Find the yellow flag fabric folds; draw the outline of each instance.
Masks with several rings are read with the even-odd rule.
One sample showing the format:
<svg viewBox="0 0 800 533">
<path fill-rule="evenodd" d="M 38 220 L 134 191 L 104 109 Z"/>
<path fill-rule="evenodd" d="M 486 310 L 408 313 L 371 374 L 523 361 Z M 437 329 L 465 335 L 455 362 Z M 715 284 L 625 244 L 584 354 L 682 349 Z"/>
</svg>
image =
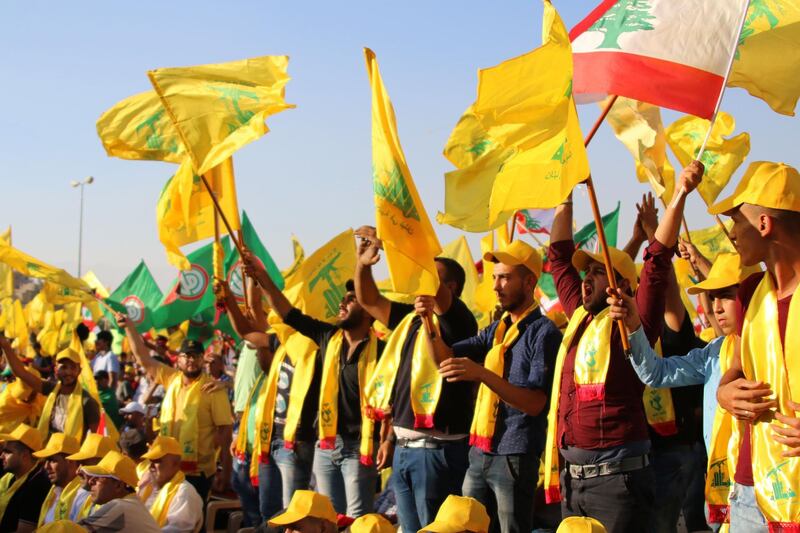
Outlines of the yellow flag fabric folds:
<svg viewBox="0 0 800 533">
<path fill-rule="evenodd" d="M 18 272 L 27 276 L 43 279 L 64 287 L 78 291 L 82 291 L 87 293 L 91 293 L 91 289 L 86 282 L 70 275 L 62 269 L 54 267 L 35 258 L 9 245 L 0 244 L 0 263 L 4 263 Z"/>
<path fill-rule="evenodd" d="M 169 262 L 181 270 L 186 270 L 191 266 L 179 247 L 214 235 L 214 204 L 200 177 L 192 172 L 191 165 L 187 159 L 178 169 L 163 189 L 157 205 L 157 223 L 160 239 L 166 250 Z M 205 175 L 220 204 L 223 212 L 235 231 L 241 227 L 231 158 L 228 159 Z"/>
<path fill-rule="evenodd" d="M 305 259 L 305 252 L 298 238 L 292 234 L 291 238 L 293 250 L 293 263 L 286 269 L 281 271 L 281 273 L 287 286 L 291 284 L 290 282 L 295 274 L 299 270 L 300 266 Z"/>
<path fill-rule="evenodd" d="M 7 313 L 5 320 L 5 336 L 14 340 L 13 345 L 19 352 L 24 353 L 28 345 L 28 329 L 27 320 L 20 300 L 16 299 L 8 306 L 4 306 L 4 313 Z"/>
<path fill-rule="evenodd" d="M 606 118 L 616 136 L 633 156 L 638 180 L 643 183 L 649 182 L 657 196 L 663 199 L 666 204 L 670 203 L 674 190 L 675 171 L 667 159 L 665 130 L 661 118 L 660 108 L 651 104 L 623 97 L 619 97 Z"/>
<path fill-rule="evenodd" d="M 707 228 L 690 232 L 692 242 L 699 252 L 705 257 L 713 262 L 720 253 L 737 253 L 731 242 L 718 224 Z M 729 232 L 733 225 L 732 220 L 728 220 L 724 223 Z"/>
<path fill-rule="evenodd" d="M 728 86 L 744 88 L 752 95 L 763 100 L 776 112 L 793 116 L 797 101 L 800 96 L 800 78 L 796 75 L 800 67 L 800 0 L 752 0 L 741 35 Z"/>
<path fill-rule="evenodd" d="M 7 298 L 12 298 L 14 293 L 13 272 L 11 267 L 5 264 L 0 263 L 0 300 Z M 9 246 L 12 244 L 11 227 L 10 227 L 0 235 L 0 246 L 5 245 Z"/>
<path fill-rule="evenodd" d="M 233 62 L 185 67 L 156 69 L 148 72 L 150 80 L 172 122 L 197 174 L 204 174 L 222 163 L 238 149 L 268 132 L 265 120 L 269 116 L 294 106 L 285 102 L 284 95 L 285 85 L 290 79 L 287 73 L 288 56 L 263 56 Z"/>
<path fill-rule="evenodd" d="M 94 272 L 90 270 L 83 275 L 81 279 L 85 281 L 95 292 L 98 296 L 105 299 L 109 297 L 109 292 L 107 288 L 99 279 Z"/>
<path fill-rule="evenodd" d="M 292 304 L 305 313 L 316 318 L 333 323 L 336 319 L 340 302 L 345 293 L 346 280 L 351 279 L 356 265 L 356 256 L 355 241 L 352 229 L 348 229 L 335 237 L 304 260 L 291 280 L 286 280 L 285 294 Z"/>
<path fill-rule="evenodd" d="M 554 207 L 566 198 L 575 185 L 589 177 L 589 166 L 572 94 L 572 52 L 566 28 L 550 1 L 544 1 L 543 45 L 535 50 L 479 72 L 478 97 L 459 120 L 444 149 L 444 154 L 458 169 L 445 175 L 445 211 L 438 216 L 438 221 L 472 232 L 487 231 L 505 222 L 517 209 Z"/>
<path fill-rule="evenodd" d="M 705 151 L 700 159 L 705 166 L 705 174 L 697 190 L 707 205 L 711 205 L 750 152 L 750 135 L 745 132 L 728 139 L 735 129 L 735 120 L 733 116 L 720 110 L 715 122 Z M 708 130 L 711 121 L 688 115 L 671 124 L 666 130 L 667 142 L 684 168 L 696 158 Z"/>
<path fill-rule="evenodd" d="M 125 159 L 166 161 L 180 164 L 187 156 L 176 129 L 173 125 L 156 91 L 147 91 L 122 100 L 107 111 L 98 119 L 96 126 L 98 134 L 108 155 Z"/>
<path fill-rule="evenodd" d="M 364 50 L 371 88 L 372 102 L 372 137 L 373 183 L 376 212 L 376 226 L 378 237 L 382 240 L 394 292 L 418 295 L 435 295 L 439 285 L 439 280 L 434 258 L 441 253 L 441 247 L 415 186 L 400 144 L 393 107 L 383 84 L 375 54 L 369 48 Z"/>
<path fill-rule="evenodd" d="M 485 328 L 491 323 L 497 301 L 496 295 L 493 288 L 494 283 L 493 278 L 493 267 L 494 263 L 487 261 L 482 261 L 483 271 L 480 281 L 476 289 L 475 298 L 475 303 L 482 315 L 481 319 L 477 319 L 479 328 Z M 501 242 L 495 245 L 494 231 L 491 231 L 481 239 L 480 246 L 481 258 L 486 253 L 503 246 Z M 505 227 L 504 224 L 501 229 Z"/>
</svg>

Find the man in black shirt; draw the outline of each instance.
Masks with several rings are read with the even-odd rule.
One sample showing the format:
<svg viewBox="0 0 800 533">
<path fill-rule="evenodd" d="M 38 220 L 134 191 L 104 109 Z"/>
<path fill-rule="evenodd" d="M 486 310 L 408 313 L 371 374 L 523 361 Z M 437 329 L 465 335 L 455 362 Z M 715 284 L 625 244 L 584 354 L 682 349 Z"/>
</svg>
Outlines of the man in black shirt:
<svg viewBox="0 0 800 533">
<path fill-rule="evenodd" d="M 354 518 L 372 512 L 377 473 L 375 459 L 377 435 L 372 421 L 362 418 L 362 406 L 366 405 L 365 390 L 383 346 L 372 329 L 373 318 L 357 303 L 352 280 L 347 282 L 346 291 L 340 303 L 336 326 L 304 314 L 293 306 L 271 279 L 259 262 L 245 254 L 246 269 L 258 282 L 271 308 L 280 316 L 284 323 L 315 342 L 319 347 L 318 356 L 321 370 L 318 429 L 318 438 L 314 453 L 313 469 L 319 493 L 330 497 L 336 511 Z"/>
<path fill-rule="evenodd" d="M 432 522 L 439 507 L 449 494 L 460 494 L 467 465 L 467 437 L 474 407 L 474 384 L 467 382 L 452 383 L 435 376 L 441 385 L 430 427 L 420 424 L 412 402 L 412 394 L 419 395 L 421 391 L 412 391 L 412 364 L 417 336 L 425 329 L 419 316 L 415 315 L 399 345 L 399 362 L 392 386 L 390 404 L 394 438 L 396 442 L 393 458 L 393 487 L 397 501 L 398 515 L 403 531 L 418 531 L 425 524 Z M 477 324 L 472 314 L 459 297 L 463 288 L 465 276 L 463 268 L 452 259 L 436 258 L 440 286 L 435 297 L 417 296 L 414 306 L 392 302 L 379 293 L 370 268 L 378 262 L 381 245 L 374 228 L 364 226 L 355 232 L 360 238 L 355 284 L 357 300 L 370 315 L 390 329 L 396 329 L 410 313 L 425 315 L 432 313 L 436 315 L 441 336 L 448 346 L 477 334 Z M 382 357 L 397 357 L 387 349 Z"/>
<path fill-rule="evenodd" d="M 42 449 L 42 436 L 37 430 L 25 424 L 21 424 L 10 434 L 0 434 L 1 454 L 4 474 L 0 480 L 0 531 L 30 532 L 36 529 L 42 505 L 50 489 L 50 482 L 42 464 L 32 454 Z"/>
</svg>

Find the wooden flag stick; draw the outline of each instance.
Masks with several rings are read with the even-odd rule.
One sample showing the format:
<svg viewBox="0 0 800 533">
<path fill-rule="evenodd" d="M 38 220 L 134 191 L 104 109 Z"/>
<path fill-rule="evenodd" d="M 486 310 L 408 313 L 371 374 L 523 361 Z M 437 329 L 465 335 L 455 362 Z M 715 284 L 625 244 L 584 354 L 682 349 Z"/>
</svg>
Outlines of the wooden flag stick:
<svg viewBox="0 0 800 533">
<path fill-rule="evenodd" d="M 243 291 L 244 297 L 244 307 L 245 313 L 249 312 L 250 308 L 250 304 L 248 290 L 248 277 L 243 267 L 243 263 L 240 256 L 240 268 L 242 284 Z M 244 244 L 243 230 L 242 232 L 241 228 L 238 232 L 240 242 Z"/>
<path fill-rule="evenodd" d="M 244 252 L 244 248 L 242 243 L 238 239 L 232 227 L 224 213 L 215 194 L 210 185 L 206 177 L 202 174 L 201 179 L 213 202 L 215 209 L 226 228 L 237 249 L 243 258 Z"/>
<path fill-rule="evenodd" d="M 517 224 L 517 215 L 518 211 L 514 211 L 514 212 L 511 218 L 511 229 L 509 235 L 509 242 L 513 242 L 515 234 L 515 232 Z"/>
<path fill-rule="evenodd" d="M 604 229 L 595 189 L 591 175 L 590 174 L 585 182 L 589 196 L 590 203 L 592 210 L 599 242 L 602 248 L 603 257 L 608 280 L 610 288 L 616 291 L 618 288 L 616 283 L 616 279 Z M 585 139 L 585 145 L 588 146 L 604 120 L 610 111 L 619 96 L 615 94 L 608 102 Z M 627 328 L 622 320 L 616 320 L 619 329 L 623 348 L 627 357 L 631 357 L 631 350 L 629 341 Z"/>
</svg>

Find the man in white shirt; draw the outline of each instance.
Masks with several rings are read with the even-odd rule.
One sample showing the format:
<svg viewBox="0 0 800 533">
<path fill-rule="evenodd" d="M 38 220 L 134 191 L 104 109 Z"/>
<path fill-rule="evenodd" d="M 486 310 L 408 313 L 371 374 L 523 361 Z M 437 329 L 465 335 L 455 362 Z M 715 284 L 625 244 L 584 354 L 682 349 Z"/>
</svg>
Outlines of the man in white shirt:
<svg viewBox="0 0 800 533">
<path fill-rule="evenodd" d="M 142 458 L 150 461 L 150 474 L 154 488 L 145 504 L 161 530 L 176 533 L 194 533 L 201 529 L 203 521 L 203 501 L 192 485 L 186 480 L 181 468 L 182 451 L 180 444 L 174 437 L 158 436 Z"/>
<path fill-rule="evenodd" d="M 71 454 L 77 453 L 80 448 L 79 442 L 74 438 L 61 433 L 52 433 L 46 447 L 38 452 L 34 452 L 33 456 L 44 460 L 44 468 L 52 486 L 42 506 L 38 523 L 38 527 L 56 520 L 69 520 L 76 521 L 90 493 L 81 487 L 82 481 L 77 474 L 79 464 L 75 461 L 66 458 Z"/>
<path fill-rule="evenodd" d="M 109 388 L 115 391 L 119 381 L 120 367 L 118 356 L 111 351 L 111 346 L 113 342 L 113 336 L 110 331 L 103 330 L 97 334 L 95 342 L 96 354 L 91 363 L 93 375 L 100 370 L 104 370 L 108 372 L 109 376 Z"/>
</svg>

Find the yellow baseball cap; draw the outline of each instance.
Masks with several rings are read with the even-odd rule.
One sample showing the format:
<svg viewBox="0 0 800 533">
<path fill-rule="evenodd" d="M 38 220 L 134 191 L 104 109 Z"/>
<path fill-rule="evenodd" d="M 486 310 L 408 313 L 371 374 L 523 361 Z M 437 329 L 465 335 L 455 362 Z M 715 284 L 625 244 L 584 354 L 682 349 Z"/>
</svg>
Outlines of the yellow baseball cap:
<svg viewBox="0 0 800 533">
<path fill-rule="evenodd" d="M 483 259 L 495 263 L 500 263 L 508 265 L 524 265 L 535 275 L 537 279 L 541 277 L 542 265 L 543 263 L 541 254 L 530 245 L 517 239 L 500 249 L 484 253 Z"/>
<path fill-rule="evenodd" d="M 174 437 L 158 436 L 151 444 L 147 452 L 142 455 L 142 459 L 155 460 L 160 459 L 166 455 L 176 455 L 181 458 L 182 454 L 182 449 L 180 444 Z"/>
<path fill-rule="evenodd" d="M 687 289 L 688 293 L 693 295 L 707 291 L 711 291 L 737 285 L 751 275 L 760 271 L 760 267 L 756 265 L 747 267 L 741 264 L 741 258 L 739 254 L 733 253 L 720 253 L 715 260 L 709 272 L 707 279 Z"/>
<path fill-rule="evenodd" d="M 566 518 L 562 521 L 557 530 L 556 533 L 606 533 L 606 529 L 602 523 L 595 519 L 590 517 L 583 517 L 574 516 Z"/>
<path fill-rule="evenodd" d="M 623 251 L 609 246 L 609 251 L 614 269 L 618 274 L 629 281 L 631 289 L 635 291 L 638 285 L 638 279 L 636 267 L 633 261 L 629 255 Z M 574 253 L 572 261 L 573 266 L 580 271 L 586 270 L 590 262 L 597 262 L 604 265 L 604 257 L 602 253 L 594 253 L 583 250 L 579 250 Z"/>
<path fill-rule="evenodd" d="M 64 359 L 67 359 L 79 365 L 81 364 L 81 360 L 79 354 L 74 350 L 70 348 L 66 348 L 61 351 L 56 355 L 55 360 L 57 362 Z"/>
<path fill-rule="evenodd" d="M 337 515 L 329 498 L 325 496 L 315 492 L 307 490 L 296 490 L 292 496 L 291 500 L 287 509 L 279 515 L 272 518 L 268 521 L 269 526 L 287 526 L 309 517 L 318 518 L 332 523 L 337 525 Z"/>
<path fill-rule="evenodd" d="M 395 528 L 386 518 L 379 514 L 371 514 L 363 515 L 357 519 L 350 525 L 349 530 L 352 533 L 395 533 Z"/>
<path fill-rule="evenodd" d="M 85 474 L 92 477 L 110 477 L 122 481 L 132 488 L 136 488 L 138 483 L 138 476 L 136 472 L 136 465 L 132 459 L 122 453 L 112 450 L 106 454 L 98 464 L 93 466 L 83 466 L 80 470 Z"/>
<path fill-rule="evenodd" d="M 709 207 L 708 211 L 711 215 L 726 213 L 742 204 L 746 203 L 768 208 L 800 212 L 800 173 L 794 168 L 784 163 L 776 163 L 760 161 L 751 163 L 732 195 L 720 201 Z"/>
<path fill-rule="evenodd" d="M 487 533 L 490 524 L 490 520 L 485 508 L 482 504 L 473 498 L 453 495 L 449 495 L 442 505 L 437 513 L 434 522 L 422 528 L 418 533 L 428 532 L 437 533 L 455 533 L 466 531 L 477 533 Z"/>
<path fill-rule="evenodd" d="M 88 530 L 69 520 L 57 520 L 46 524 L 36 529 L 37 533 L 80 533 L 87 532 Z"/>
<path fill-rule="evenodd" d="M 37 429 L 23 423 L 17 426 L 12 432 L 0 434 L 0 442 L 11 442 L 16 441 L 20 442 L 35 452 L 42 448 L 42 435 Z"/>
<path fill-rule="evenodd" d="M 94 433 L 87 433 L 85 438 L 78 452 L 67 457 L 68 460 L 79 461 L 84 461 L 95 458 L 104 458 L 108 452 L 113 451 L 117 449 L 113 440 L 109 437 Z"/>
<path fill-rule="evenodd" d="M 39 451 L 32 454 L 36 457 L 41 458 L 45 458 L 53 456 L 57 454 L 73 454 L 79 451 L 80 446 L 78 440 L 75 438 L 62 433 L 52 433 L 45 447 Z"/>
</svg>

